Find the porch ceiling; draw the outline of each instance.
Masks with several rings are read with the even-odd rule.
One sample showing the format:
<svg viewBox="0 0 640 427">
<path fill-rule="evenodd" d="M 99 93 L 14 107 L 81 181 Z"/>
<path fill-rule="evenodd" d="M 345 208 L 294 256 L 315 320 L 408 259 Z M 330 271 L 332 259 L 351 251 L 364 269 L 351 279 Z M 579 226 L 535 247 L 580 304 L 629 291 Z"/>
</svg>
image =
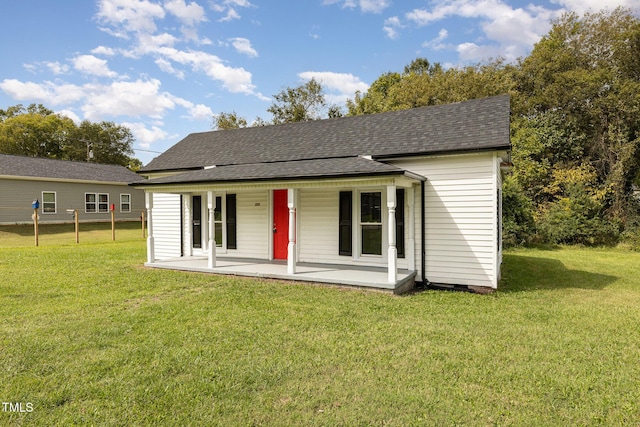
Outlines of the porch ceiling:
<svg viewBox="0 0 640 427">
<path fill-rule="evenodd" d="M 396 283 L 388 283 L 387 268 L 309 263 L 297 263 L 295 274 L 287 274 L 287 261 L 273 261 L 238 258 L 217 258 L 215 268 L 211 269 L 207 267 L 207 257 L 182 257 L 156 261 L 144 264 L 150 267 L 197 272 L 278 279 L 359 287 L 390 291 L 397 294 L 405 292 L 413 288 L 416 272 L 408 270 L 398 270 Z"/>
</svg>

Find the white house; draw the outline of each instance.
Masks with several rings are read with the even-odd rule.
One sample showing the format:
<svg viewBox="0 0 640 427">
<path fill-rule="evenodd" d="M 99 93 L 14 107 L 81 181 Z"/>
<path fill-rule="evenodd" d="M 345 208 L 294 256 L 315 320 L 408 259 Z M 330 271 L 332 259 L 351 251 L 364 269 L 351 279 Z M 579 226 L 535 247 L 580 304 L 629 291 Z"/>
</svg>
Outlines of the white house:
<svg viewBox="0 0 640 427">
<path fill-rule="evenodd" d="M 270 277 L 378 288 L 400 293 L 411 289 L 417 282 L 432 286 L 463 287 L 477 291 L 491 291 L 499 285 L 501 259 L 501 164 L 506 161 L 511 147 L 509 136 L 510 98 L 506 95 L 452 104 L 368 115 L 268 126 L 190 134 L 139 171 L 150 179 L 134 185 L 145 190 L 148 213 L 148 266 L 242 275 Z"/>
</svg>

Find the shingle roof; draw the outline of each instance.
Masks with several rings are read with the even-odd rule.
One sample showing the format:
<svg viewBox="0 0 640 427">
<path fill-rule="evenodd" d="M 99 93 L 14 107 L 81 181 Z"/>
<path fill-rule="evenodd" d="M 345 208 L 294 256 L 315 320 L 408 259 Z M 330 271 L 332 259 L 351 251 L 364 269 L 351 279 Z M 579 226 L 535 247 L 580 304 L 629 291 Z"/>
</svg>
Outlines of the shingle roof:
<svg viewBox="0 0 640 427">
<path fill-rule="evenodd" d="M 510 99 L 508 95 L 492 97 L 451 104 L 418 108 L 384 113 L 287 124 L 190 134 L 144 167 L 142 172 L 194 169 L 210 166 L 249 164 L 371 155 L 375 158 L 510 148 L 509 133 Z"/>
<path fill-rule="evenodd" d="M 157 184 L 161 185 L 172 184 L 210 182 L 233 182 L 279 179 L 295 179 L 357 176 L 402 175 L 406 173 L 403 169 L 387 164 L 368 159 L 357 157 L 349 157 L 347 158 L 335 158 L 251 164 L 229 165 L 186 172 L 176 175 L 144 181 L 142 184 L 146 186 Z"/>
<path fill-rule="evenodd" d="M 141 177 L 123 166 L 102 164 L 60 160 L 0 154 L 0 176 L 32 177 L 50 179 L 91 181 L 117 183 L 128 183 L 140 181 Z"/>
</svg>

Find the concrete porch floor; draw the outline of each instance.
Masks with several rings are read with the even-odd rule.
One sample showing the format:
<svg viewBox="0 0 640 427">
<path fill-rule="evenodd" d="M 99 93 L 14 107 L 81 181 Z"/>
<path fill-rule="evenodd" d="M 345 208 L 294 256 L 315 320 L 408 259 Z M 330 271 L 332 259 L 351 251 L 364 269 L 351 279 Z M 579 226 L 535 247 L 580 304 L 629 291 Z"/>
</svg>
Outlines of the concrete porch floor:
<svg viewBox="0 0 640 427">
<path fill-rule="evenodd" d="M 287 261 L 272 261 L 253 259 L 217 257 L 215 269 L 207 268 L 207 257 L 182 257 L 163 260 L 157 260 L 152 263 L 145 263 L 145 266 L 159 268 L 187 271 L 254 277 L 279 279 L 338 285 L 343 285 L 384 290 L 399 294 L 409 291 L 414 287 L 416 272 L 408 270 L 398 270 L 396 284 L 388 283 L 387 278 L 387 268 L 374 267 L 309 263 L 297 263 L 296 274 L 287 274 Z"/>
</svg>

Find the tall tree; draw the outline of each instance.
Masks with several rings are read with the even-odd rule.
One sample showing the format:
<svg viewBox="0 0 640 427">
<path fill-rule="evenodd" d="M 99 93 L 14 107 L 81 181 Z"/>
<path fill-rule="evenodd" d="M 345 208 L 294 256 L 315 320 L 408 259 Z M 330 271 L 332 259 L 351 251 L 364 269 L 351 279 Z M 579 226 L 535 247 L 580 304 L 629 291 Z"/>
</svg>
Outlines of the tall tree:
<svg viewBox="0 0 640 427">
<path fill-rule="evenodd" d="M 0 110 L 0 152 L 7 154 L 13 154 L 34 157 L 64 158 L 63 147 L 67 142 L 70 135 L 74 133 L 75 125 L 71 119 L 55 114 L 41 105 L 32 104 L 25 109 L 22 105 L 17 105 L 4 110 Z"/>
<path fill-rule="evenodd" d="M 572 170 L 589 165 L 595 174 L 587 180 L 579 181 L 589 195 L 594 192 L 604 195 L 599 215 L 621 226 L 637 218 L 637 206 L 633 194 L 632 184 L 637 177 L 640 164 L 640 70 L 640 21 L 625 9 L 619 8 L 611 12 L 588 13 L 581 17 L 575 14 L 567 14 L 555 21 L 551 30 L 535 47 L 530 56 L 521 61 L 518 82 L 518 96 L 514 103 L 514 114 L 533 120 L 552 114 L 558 118 L 552 128 L 561 128 L 570 133 L 570 145 L 560 139 L 550 139 L 548 133 L 540 133 L 536 136 L 553 156 L 549 161 L 548 176 L 562 176 L 560 170 Z M 539 212 L 551 210 L 566 197 L 577 197 L 575 187 L 561 187 L 559 191 L 549 192 L 547 199 L 537 200 Z M 514 138 L 514 147 L 522 142 Z M 516 172 L 521 165 L 514 161 Z"/>
<path fill-rule="evenodd" d="M 266 110 L 273 115 L 273 123 L 277 124 L 291 122 L 307 121 L 320 119 L 322 110 L 326 105 L 323 87 L 313 77 L 311 80 L 295 88 L 287 87 L 274 96 L 275 102 Z"/>
<path fill-rule="evenodd" d="M 116 164 L 127 166 L 131 163 L 131 156 L 134 154 L 133 147 L 134 138 L 130 130 L 124 126 L 118 125 L 113 122 L 104 121 L 99 123 L 94 123 L 84 120 L 78 127 L 73 137 L 64 148 L 65 153 L 67 158 L 71 160 L 82 160 L 99 163 L 112 164 Z"/>
<path fill-rule="evenodd" d="M 214 129 L 219 130 L 227 130 L 247 127 L 247 121 L 245 117 L 240 116 L 234 111 L 230 113 L 222 112 L 214 117 Z"/>
<path fill-rule="evenodd" d="M 110 122 L 93 123 L 85 120 L 78 126 L 71 119 L 57 114 L 40 104 L 32 104 L 25 108 L 19 104 L 5 109 L 0 109 L 0 152 L 7 154 L 12 154 L 36 157 L 44 157 L 69 160 L 89 161 L 135 167 L 140 162 L 132 157 L 134 138 L 130 130 L 123 126 Z"/>
<path fill-rule="evenodd" d="M 385 73 L 372 83 L 366 94 L 356 93 L 353 100 L 347 100 L 348 115 L 368 114 L 462 101 L 513 92 L 515 84 L 514 79 L 515 67 L 505 64 L 501 59 L 482 64 L 460 68 L 452 68 L 445 71 L 439 63 L 432 65 L 424 58 L 419 58 L 404 67 L 404 73 L 390 72 Z"/>
</svg>

